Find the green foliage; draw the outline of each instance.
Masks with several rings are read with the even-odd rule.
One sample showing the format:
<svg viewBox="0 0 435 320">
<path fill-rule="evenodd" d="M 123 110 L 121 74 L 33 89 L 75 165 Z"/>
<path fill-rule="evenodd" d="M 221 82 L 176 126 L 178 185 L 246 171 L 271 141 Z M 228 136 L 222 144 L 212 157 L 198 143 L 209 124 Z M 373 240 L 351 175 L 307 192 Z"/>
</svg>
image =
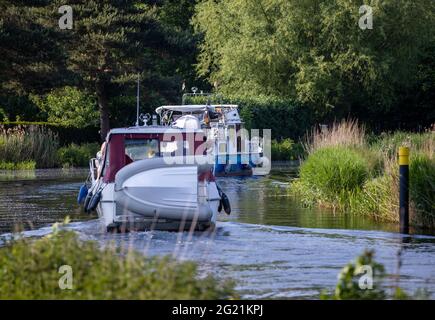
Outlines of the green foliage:
<svg viewBox="0 0 435 320">
<path fill-rule="evenodd" d="M 34 161 L 37 168 L 50 168 L 56 166 L 57 162 L 57 156 L 56 152 L 59 144 L 57 135 L 45 128 L 31 126 L 25 129 L 19 126 L 13 129 L 6 129 L 0 126 L 0 161 L 16 163 Z"/>
<path fill-rule="evenodd" d="M 57 85 L 66 74 L 64 66 L 65 56 L 62 51 L 62 45 L 60 41 L 61 31 L 56 24 L 57 20 L 53 18 L 53 11 L 49 12 L 40 9 L 43 5 L 47 5 L 50 1 L 42 0 L 17 1 L 1 0 L 0 5 L 0 89 L 0 93 L 11 92 L 20 94 L 35 91 L 44 91 Z"/>
<path fill-rule="evenodd" d="M 410 198 L 414 205 L 415 213 L 415 222 L 424 226 L 435 227 L 435 156 L 430 157 L 427 155 L 420 153 L 411 157 L 410 168 Z"/>
<path fill-rule="evenodd" d="M 299 159 L 303 156 L 304 152 L 302 145 L 299 143 L 295 144 L 291 139 L 284 139 L 280 141 L 272 140 L 271 145 L 271 155 L 273 161 L 284 161 L 295 160 Z"/>
<path fill-rule="evenodd" d="M 48 122 L 58 124 L 65 127 L 70 127 L 81 128 L 90 126 L 95 127 L 98 123 L 98 113 L 96 109 L 96 98 L 82 91 L 77 88 L 68 86 L 63 88 L 53 90 L 43 98 L 41 98 L 34 96 L 33 99 L 42 111 L 46 112 Z"/>
<path fill-rule="evenodd" d="M 433 33 L 435 26 L 435 3 L 430 0 L 396 0 L 370 1 L 375 19 L 373 30 L 361 30 L 358 25 L 361 15 L 357 9 L 364 3 L 359 0 L 318 1 L 276 0 L 247 1 L 243 0 L 207 0 L 198 4 L 193 22 L 196 29 L 203 37 L 198 67 L 199 74 L 208 78 L 211 83 L 218 83 L 224 93 L 255 96 L 260 95 L 290 98 L 296 98 L 298 102 L 312 106 L 321 115 L 333 110 L 332 117 L 343 117 L 351 113 L 366 117 L 384 114 L 393 108 L 405 110 L 405 114 L 414 114 L 413 109 L 430 111 L 427 101 L 433 101 L 433 60 L 435 49 Z M 431 118 L 419 117 L 420 121 L 430 124 L 433 119 L 433 112 Z M 421 93 L 421 97 L 415 97 L 416 90 Z"/>
<path fill-rule="evenodd" d="M 315 132 L 306 147 L 309 152 L 308 157 L 300 169 L 300 178 L 292 182 L 290 192 L 298 197 L 304 205 L 311 206 L 317 204 L 345 210 L 350 213 L 369 216 L 379 220 L 398 222 L 399 202 L 399 169 L 396 157 L 399 146 L 407 145 L 411 148 L 410 169 L 410 195 L 412 224 L 433 229 L 435 222 L 434 211 L 435 205 L 435 164 L 434 160 L 435 136 L 431 132 L 419 134 L 400 132 L 392 134 L 385 134 L 380 137 L 368 136 L 367 140 L 361 133 L 359 129 L 343 123 L 321 133 Z"/>
<path fill-rule="evenodd" d="M 232 283 L 227 281 L 219 281 L 211 276 L 200 279 L 195 264 L 190 262 L 178 262 L 168 258 L 145 258 L 140 253 L 130 250 L 121 250 L 110 247 L 101 249 L 96 242 L 89 241 L 83 242 L 72 232 L 60 231 L 49 237 L 37 240 L 21 239 L 8 244 L 0 250 L 0 299 L 180 299 L 225 299 L 235 297 Z M 59 279 L 63 276 L 59 272 L 59 268 L 64 265 L 71 266 L 73 274 L 73 289 L 60 290 L 59 285 Z"/>
<path fill-rule="evenodd" d="M 385 275 L 385 271 L 384 266 L 374 261 L 373 257 L 374 253 L 373 251 L 365 251 L 363 254 L 356 258 L 355 262 L 347 264 L 341 271 L 338 277 L 338 282 L 333 295 L 322 294 L 321 299 L 348 300 L 352 300 L 356 299 L 361 300 L 377 300 L 386 298 L 386 294 L 384 290 L 380 288 L 379 282 Z M 373 287 L 370 289 L 361 289 L 359 285 L 360 277 L 368 271 L 362 268 L 367 267 L 371 268 L 373 279 Z"/>
<path fill-rule="evenodd" d="M 64 167 L 87 167 L 90 159 L 95 157 L 100 148 L 99 144 L 95 143 L 91 143 L 85 144 L 80 145 L 72 144 L 68 146 L 60 148 L 58 151 L 58 160 L 60 164 Z"/>
<path fill-rule="evenodd" d="M 342 200 L 347 198 L 353 193 L 361 189 L 369 174 L 369 168 L 364 158 L 357 152 L 351 149 L 342 147 L 329 147 L 320 149 L 309 155 L 306 161 L 301 165 L 300 172 L 300 183 L 304 184 L 310 189 L 316 190 L 316 194 L 320 195 L 319 201 L 325 201 L 334 206 L 342 205 Z"/>
<path fill-rule="evenodd" d="M 401 288 L 397 286 L 392 294 L 383 288 L 383 279 L 387 276 L 384 266 L 374 260 L 374 250 L 365 250 L 361 255 L 357 257 L 353 263 L 349 263 L 340 271 L 338 278 L 338 282 L 336 286 L 335 291 L 331 294 L 325 290 L 320 294 L 320 298 L 324 300 L 379 300 L 383 299 L 406 300 L 426 300 L 430 298 L 428 291 L 424 289 L 418 289 L 415 293 L 411 294 L 407 293 Z M 369 286 L 369 281 L 365 281 L 370 272 L 372 276 L 372 289 L 367 288 L 365 289 L 360 288 L 359 282 L 365 286 Z"/>
<path fill-rule="evenodd" d="M 6 162 L 0 161 L 0 170 L 34 170 L 36 167 L 36 163 L 33 161 L 27 161 L 15 163 L 11 162 Z"/>
<path fill-rule="evenodd" d="M 8 119 L 8 117 L 6 113 L 3 108 L 0 107 L 0 121 L 7 121 Z"/>
<path fill-rule="evenodd" d="M 352 213 L 369 216 L 377 220 L 384 221 L 398 222 L 398 214 L 399 210 L 398 201 L 398 167 L 396 172 L 391 174 L 384 174 L 378 177 L 366 181 L 361 191 L 353 194 L 349 199 L 350 204 L 348 210 Z"/>
<path fill-rule="evenodd" d="M 272 139 L 280 140 L 284 138 L 290 138 L 295 140 L 301 137 L 305 134 L 307 129 L 315 123 L 316 119 L 311 110 L 305 106 L 296 103 L 291 99 L 286 99 L 262 96 L 261 95 L 251 96 L 243 96 L 214 94 L 210 97 L 186 97 L 185 104 L 191 103 L 206 104 L 209 98 L 211 103 L 234 104 L 239 105 L 241 118 L 244 122 L 247 129 L 272 129 Z"/>
<path fill-rule="evenodd" d="M 2 0 L 0 4 L 0 53 L 2 57 L 0 64 L 0 104 L 5 110 L 10 120 L 46 121 L 53 122 L 82 127 L 91 122 L 102 120 L 102 137 L 109 128 L 109 119 L 119 124 L 122 110 L 117 110 L 112 120 L 109 107 L 112 99 L 121 95 L 135 97 L 136 77 L 140 74 L 142 91 L 141 98 L 147 109 L 157 101 L 173 102 L 178 98 L 183 80 L 192 84 L 197 79 L 193 65 L 196 61 L 197 47 L 190 20 L 196 2 L 167 0 L 161 1 L 73 0 L 69 2 L 74 12 L 74 28 L 66 31 L 58 28 L 57 9 L 66 3 L 59 0 L 16 1 Z M 3 99 L 25 96 L 28 101 L 28 95 L 39 97 L 36 101 L 40 106 L 43 101 L 43 110 L 39 110 L 32 101 L 18 104 L 3 103 Z M 93 97 L 98 102 L 100 117 L 95 117 Z M 122 125 L 132 122 L 127 118 Z M 74 92 L 76 86 L 82 93 Z M 135 104 L 129 106 L 134 110 Z M 83 94 L 84 90 L 90 94 Z"/>
</svg>

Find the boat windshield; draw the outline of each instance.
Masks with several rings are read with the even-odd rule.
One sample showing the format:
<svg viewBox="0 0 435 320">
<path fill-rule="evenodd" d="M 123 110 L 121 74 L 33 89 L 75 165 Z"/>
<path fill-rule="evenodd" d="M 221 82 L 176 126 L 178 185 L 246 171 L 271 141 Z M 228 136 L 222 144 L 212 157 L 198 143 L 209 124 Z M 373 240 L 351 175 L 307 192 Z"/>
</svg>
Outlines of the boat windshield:
<svg viewBox="0 0 435 320">
<path fill-rule="evenodd" d="M 125 139 L 125 154 L 128 161 L 127 162 L 137 161 L 140 160 L 153 158 L 159 156 L 159 139 Z"/>
</svg>

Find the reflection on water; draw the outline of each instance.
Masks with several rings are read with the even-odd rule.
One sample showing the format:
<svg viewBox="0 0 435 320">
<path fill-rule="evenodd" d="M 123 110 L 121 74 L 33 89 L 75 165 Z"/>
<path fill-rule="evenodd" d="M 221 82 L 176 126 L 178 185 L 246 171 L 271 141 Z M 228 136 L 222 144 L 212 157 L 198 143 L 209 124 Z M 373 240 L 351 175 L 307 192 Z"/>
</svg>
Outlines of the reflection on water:
<svg viewBox="0 0 435 320">
<path fill-rule="evenodd" d="M 85 179 L 88 171 L 80 169 L 70 170 L 56 169 L 48 170 L 0 171 L 0 232 L 12 231 L 16 228 L 34 229 L 58 221 L 62 221 L 66 216 L 70 216 L 74 220 L 83 220 L 91 218 L 82 213 L 77 206 L 76 201 L 77 191 Z"/>
<path fill-rule="evenodd" d="M 153 231 L 124 234 L 106 234 L 98 220 L 80 213 L 76 204 L 77 191 L 86 175 L 86 171 L 41 171 L 30 177 L 15 177 L 11 180 L 0 178 L 0 226 L 4 232 L 10 231 L 13 225 L 20 222 L 28 228 L 33 226 L 36 230 L 25 232 L 25 236 L 41 236 L 50 232 L 50 227 L 38 227 L 56 221 L 60 221 L 68 214 L 76 221 L 67 227 L 79 233 L 81 238 L 95 240 L 104 245 L 110 243 L 133 248 L 147 255 L 161 255 L 168 254 L 182 260 L 186 259 L 198 261 L 201 272 L 234 278 L 237 282 L 237 288 L 244 298 L 298 298 L 317 297 L 321 289 L 333 289 L 341 267 L 367 249 L 375 249 L 377 261 L 384 263 L 389 276 L 384 284 L 390 288 L 396 284 L 396 271 L 399 249 L 403 248 L 399 285 L 411 293 L 421 287 L 435 293 L 435 237 L 418 235 L 402 238 L 399 234 L 388 231 L 396 231 L 396 226 L 375 223 L 371 220 L 317 209 L 304 209 L 289 197 L 283 188 L 289 177 L 281 173 L 278 177 L 248 178 L 222 178 L 218 182 L 230 198 L 233 210 L 230 216 L 222 216 L 216 232 L 211 235 Z"/>
</svg>

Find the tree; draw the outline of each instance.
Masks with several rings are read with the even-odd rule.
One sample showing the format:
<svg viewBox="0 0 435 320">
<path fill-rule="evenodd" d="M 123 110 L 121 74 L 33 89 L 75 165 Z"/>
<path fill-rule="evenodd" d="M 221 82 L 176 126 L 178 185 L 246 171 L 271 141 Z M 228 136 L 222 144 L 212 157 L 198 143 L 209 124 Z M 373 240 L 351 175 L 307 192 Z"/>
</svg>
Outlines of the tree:
<svg viewBox="0 0 435 320">
<path fill-rule="evenodd" d="M 382 1 L 336 0 L 323 1 L 317 0 L 254 0 L 206 0 L 198 5 L 193 21 L 197 31 L 203 35 L 198 66 L 199 74 L 208 77 L 210 82 L 219 82 L 223 92 L 244 95 L 264 95 L 295 98 L 304 104 L 313 106 L 320 115 L 333 109 L 335 116 L 387 112 L 404 104 L 418 89 L 420 93 L 430 93 L 422 89 L 424 77 L 426 89 L 431 67 L 424 61 L 434 56 L 435 1 L 429 0 L 386 0 Z M 359 8 L 365 2 L 373 7 L 374 29 L 361 30 L 358 24 L 360 17 Z"/>
<path fill-rule="evenodd" d="M 41 110 L 47 113 L 47 118 L 48 122 L 62 124 L 60 125 L 71 127 L 82 128 L 90 126 L 95 127 L 97 123 L 98 115 L 96 108 L 96 101 L 95 97 L 74 87 L 66 86 L 66 87 L 53 90 L 43 98 L 36 96 L 32 97 Z"/>
<path fill-rule="evenodd" d="M 111 0 L 75 0 L 68 3 L 73 9 L 73 30 L 64 30 L 68 59 L 68 68 L 78 74 L 84 82 L 85 86 L 96 93 L 100 117 L 101 138 L 105 139 L 110 127 L 109 120 L 109 90 L 112 83 L 131 81 L 139 75 L 146 73 L 147 67 L 153 54 L 153 49 L 159 45 L 159 31 L 157 27 L 155 8 L 141 1 Z M 54 7 L 59 6 L 60 2 L 56 1 Z"/>
<path fill-rule="evenodd" d="M 61 16 L 57 10 L 66 2 L 59 0 L 52 1 L 46 0 L 11 1 L 0 0 L 1 9 L 0 18 L 0 53 L 3 57 L 0 61 L 0 103 L 7 114 L 13 117 L 22 115 L 21 104 L 13 103 L 17 95 L 30 106 L 23 116 L 28 120 L 40 119 L 44 112 L 39 113 L 32 101 L 38 100 L 45 101 L 47 93 L 68 86 L 77 87 L 82 91 L 86 91 L 97 96 L 101 130 L 101 138 L 104 139 L 109 128 L 109 120 L 117 124 L 131 123 L 131 111 L 125 109 L 126 104 L 117 105 L 118 101 L 132 101 L 136 93 L 135 86 L 138 75 L 141 79 L 141 102 L 148 112 L 159 103 L 174 102 L 180 99 L 182 81 L 193 83 L 196 79 L 196 72 L 192 67 L 197 51 L 193 29 L 189 22 L 194 10 L 195 1 L 157 0 L 130 1 L 124 0 L 72 0 L 67 3 L 73 8 L 73 29 L 60 30 L 58 23 Z M 67 114 L 73 119 L 79 115 Z M 129 108 L 134 109 L 136 103 L 133 103 Z M 33 99 L 27 98 L 30 93 Z"/>
<path fill-rule="evenodd" d="M 43 92 L 62 83 L 65 79 L 65 55 L 59 41 L 60 35 L 56 29 L 49 26 L 46 22 L 47 17 L 43 8 L 51 1 L 41 0 L 17 1 L 0 0 L 0 94 L 14 93 L 18 95 L 31 92 Z"/>
</svg>

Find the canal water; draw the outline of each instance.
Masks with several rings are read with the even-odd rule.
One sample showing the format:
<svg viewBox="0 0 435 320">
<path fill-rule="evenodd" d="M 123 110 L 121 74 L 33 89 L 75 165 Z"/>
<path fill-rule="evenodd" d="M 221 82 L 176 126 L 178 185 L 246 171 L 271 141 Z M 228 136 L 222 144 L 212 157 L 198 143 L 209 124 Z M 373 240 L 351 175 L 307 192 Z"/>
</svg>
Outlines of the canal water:
<svg viewBox="0 0 435 320">
<path fill-rule="evenodd" d="M 435 298 L 435 236 L 416 231 L 410 236 L 398 235 L 396 225 L 379 223 L 367 218 L 335 213 L 325 210 L 303 208 L 284 191 L 293 173 L 278 172 L 267 177 L 237 178 L 222 178 L 217 181 L 230 198 L 232 209 L 231 216 L 221 215 L 215 234 L 152 231 L 123 234 L 106 234 L 97 217 L 83 214 L 76 204 L 77 191 L 87 174 L 87 170 L 38 170 L 27 172 L 0 172 L 0 234 L 7 238 L 14 229 L 25 229 L 24 236 L 43 236 L 51 231 L 50 224 L 69 216 L 73 222 L 67 227 L 78 233 L 82 239 L 94 240 L 104 245 L 110 243 L 133 248 L 147 255 L 170 255 L 178 259 L 196 261 L 202 274 L 213 274 L 219 277 L 234 279 L 237 284 L 236 288 L 243 298 L 318 298 L 321 289 L 333 290 L 339 272 L 343 266 L 367 249 L 375 250 L 375 259 L 385 265 L 388 274 L 382 285 L 391 292 L 397 284 L 411 294 L 419 289 L 427 289 L 431 298 Z M 401 266 L 398 270 L 399 250 Z"/>
</svg>

